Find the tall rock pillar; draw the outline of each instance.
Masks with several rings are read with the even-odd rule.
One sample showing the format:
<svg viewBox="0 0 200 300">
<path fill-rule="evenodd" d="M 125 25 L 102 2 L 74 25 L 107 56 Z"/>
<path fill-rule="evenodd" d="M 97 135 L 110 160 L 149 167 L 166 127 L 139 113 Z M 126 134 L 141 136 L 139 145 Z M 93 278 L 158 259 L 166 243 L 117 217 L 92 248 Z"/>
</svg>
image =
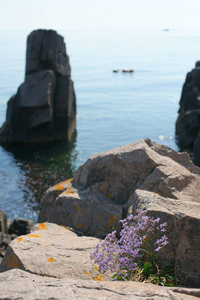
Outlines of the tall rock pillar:
<svg viewBox="0 0 200 300">
<path fill-rule="evenodd" d="M 27 43 L 26 61 L 25 80 L 18 89 L 17 94 L 11 97 L 8 103 L 6 121 L 0 129 L 0 143 L 26 143 L 49 142 L 59 140 L 66 140 L 70 141 L 71 137 L 76 125 L 76 100 L 69 62 L 69 58 L 67 54 L 63 37 L 52 30 L 43 30 L 39 29 L 34 31 L 28 36 Z"/>
</svg>

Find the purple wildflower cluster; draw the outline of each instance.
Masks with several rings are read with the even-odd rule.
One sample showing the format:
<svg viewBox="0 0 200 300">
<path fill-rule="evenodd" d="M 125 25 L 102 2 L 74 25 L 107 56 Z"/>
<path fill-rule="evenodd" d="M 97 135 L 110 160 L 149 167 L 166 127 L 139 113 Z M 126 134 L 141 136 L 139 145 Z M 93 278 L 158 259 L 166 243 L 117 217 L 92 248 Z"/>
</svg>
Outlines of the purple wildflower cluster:
<svg viewBox="0 0 200 300">
<path fill-rule="evenodd" d="M 119 240 L 116 236 L 116 230 L 106 236 L 106 238 L 97 245 L 95 251 L 91 255 L 91 259 L 93 259 L 98 266 L 100 273 L 105 273 L 108 269 L 112 272 L 116 272 L 118 277 L 122 275 L 124 277 L 129 276 L 133 272 L 141 268 L 141 264 L 143 263 L 153 256 L 168 243 L 166 235 L 161 236 L 166 230 L 167 222 L 160 224 L 160 218 L 155 219 L 152 217 L 146 216 L 146 211 L 142 209 L 136 211 L 137 215 L 135 216 L 131 215 L 125 219 L 120 221 L 122 225 Z"/>
</svg>

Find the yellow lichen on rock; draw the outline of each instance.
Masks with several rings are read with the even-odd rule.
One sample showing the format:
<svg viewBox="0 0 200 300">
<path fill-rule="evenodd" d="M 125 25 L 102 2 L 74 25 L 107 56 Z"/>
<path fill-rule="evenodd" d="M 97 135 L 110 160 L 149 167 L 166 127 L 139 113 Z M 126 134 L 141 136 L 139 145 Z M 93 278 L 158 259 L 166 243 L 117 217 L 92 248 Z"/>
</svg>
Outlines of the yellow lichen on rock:
<svg viewBox="0 0 200 300">
<path fill-rule="evenodd" d="M 108 193 L 108 197 L 111 201 L 113 198 L 113 196 L 111 193 L 109 195 Z"/>
<path fill-rule="evenodd" d="M 47 261 L 50 262 L 54 262 L 56 260 L 52 257 L 50 257 L 50 259 L 49 257 Z"/>
<path fill-rule="evenodd" d="M 84 224 L 80 224 L 76 225 L 77 228 L 81 228 L 83 225 Z"/>
<path fill-rule="evenodd" d="M 73 178 L 71 178 L 67 180 L 63 183 L 66 183 L 71 182 L 72 184 Z"/>
<path fill-rule="evenodd" d="M 38 225 L 39 229 L 44 230 L 48 229 L 48 228 L 45 223 L 39 223 Z"/>
<path fill-rule="evenodd" d="M 112 226 L 115 220 L 115 216 L 113 214 L 110 216 L 110 220 L 108 226 L 108 227 Z"/>
<path fill-rule="evenodd" d="M 64 193 L 63 191 L 62 195 L 73 194 L 75 193 L 75 190 L 71 188 L 67 189 Z"/>
<path fill-rule="evenodd" d="M 32 237 L 41 238 L 42 236 L 35 234 L 29 234 L 25 236 Z"/>
<path fill-rule="evenodd" d="M 94 269 L 95 271 L 99 271 L 99 270 L 98 266 L 94 265 Z"/>
<path fill-rule="evenodd" d="M 104 278 L 102 274 L 100 274 L 92 279 L 95 281 L 104 281 Z"/>
<path fill-rule="evenodd" d="M 152 192 L 153 194 L 158 195 L 158 193 L 154 192 Z"/>
<path fill-rule="evenodd" d="M 65 182 L 63 182 L 58 184 L 54 186 L 53 185 L 53 189 L 60 191 L 62 191 L 64 188 L 63 183 Z"/>
<path fill-rule="evenodd" d="M 18 244 L 19 243 L 23 240 L 25 240 L 21 237 L 18 237 L 17 240 Z"/>
<path fill-rule="evenodd" d="M 85 271 L 84 274 L 90 276 L 92 276 L 89 272 Z"/>
<path fill-rule="evenodd" d="M 7 263 L 9 268 L 18 268 L 19 267 L 16 257 L 15 258 L 14 254 L 10 254 L 6 257 Z"/>
</svg>

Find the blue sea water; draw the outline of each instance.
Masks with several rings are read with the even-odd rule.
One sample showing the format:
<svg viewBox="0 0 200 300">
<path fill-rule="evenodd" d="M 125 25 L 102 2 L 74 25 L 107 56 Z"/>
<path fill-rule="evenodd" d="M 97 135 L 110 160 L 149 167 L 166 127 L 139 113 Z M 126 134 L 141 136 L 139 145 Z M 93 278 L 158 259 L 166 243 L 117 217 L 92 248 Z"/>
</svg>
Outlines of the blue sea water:
<svg viewBox="0 0 200 300">
<path fill-rule="evenodd" d="M 25 150 L 21 148 L 7 148 L 0 146 L 0 209 L 5 210 L 11 219 L 23 217 L 37 221 L 38 203 L 47 188 L 72 176 L 74 171 L 92 155 L 101 152 L 130 143 L 142 138 L 148 137 L 156 142 L 165 144 L 178 151 L 175 141 L 175 124 L 180 96 L 186 73 L 192 69 L 196 61 L 200 59 L 200 32 L 188 31 L 136 30 L 94 31 L 58 31 L 64 36 L 70 61 L 77 100 L 77 135 L 69 149 L 62 143 L 51 148 Z M 0 127 L 5 119 L 7 100 L 16 93 L 18 86 L 24 81 L 26 38 L 29 33 L 24 31 L 18 32 L 0 31 Z M 112 73 L 113 69 L 134 69 L 134 74 Z"/>
</svg>

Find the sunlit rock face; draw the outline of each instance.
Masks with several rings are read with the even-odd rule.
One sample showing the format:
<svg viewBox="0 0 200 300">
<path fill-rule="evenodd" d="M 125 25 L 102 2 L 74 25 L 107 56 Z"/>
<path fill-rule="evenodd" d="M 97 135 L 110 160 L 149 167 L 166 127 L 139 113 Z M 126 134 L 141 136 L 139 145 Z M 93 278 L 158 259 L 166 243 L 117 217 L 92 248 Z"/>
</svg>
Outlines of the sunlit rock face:
<svg viewBox="0 0 200 300">
<path fill-rule="evenodd" d="M 74 88 L 70 75 L 70 71 L 69 58 L 67 54 L 63 37 L 59 35 L 56 31 L 50 30 L 35 30 L 28 37 L 27 44 L 25 80 L 19 88 L 16 95 L 12 96 L 8 103 L 6 121 L 0 129 L 0 142 L 9 143 L 28 143 L 49 142 L 57 140 L 70 140 L 76 125 L 76 102 Z"/>
</svg>

